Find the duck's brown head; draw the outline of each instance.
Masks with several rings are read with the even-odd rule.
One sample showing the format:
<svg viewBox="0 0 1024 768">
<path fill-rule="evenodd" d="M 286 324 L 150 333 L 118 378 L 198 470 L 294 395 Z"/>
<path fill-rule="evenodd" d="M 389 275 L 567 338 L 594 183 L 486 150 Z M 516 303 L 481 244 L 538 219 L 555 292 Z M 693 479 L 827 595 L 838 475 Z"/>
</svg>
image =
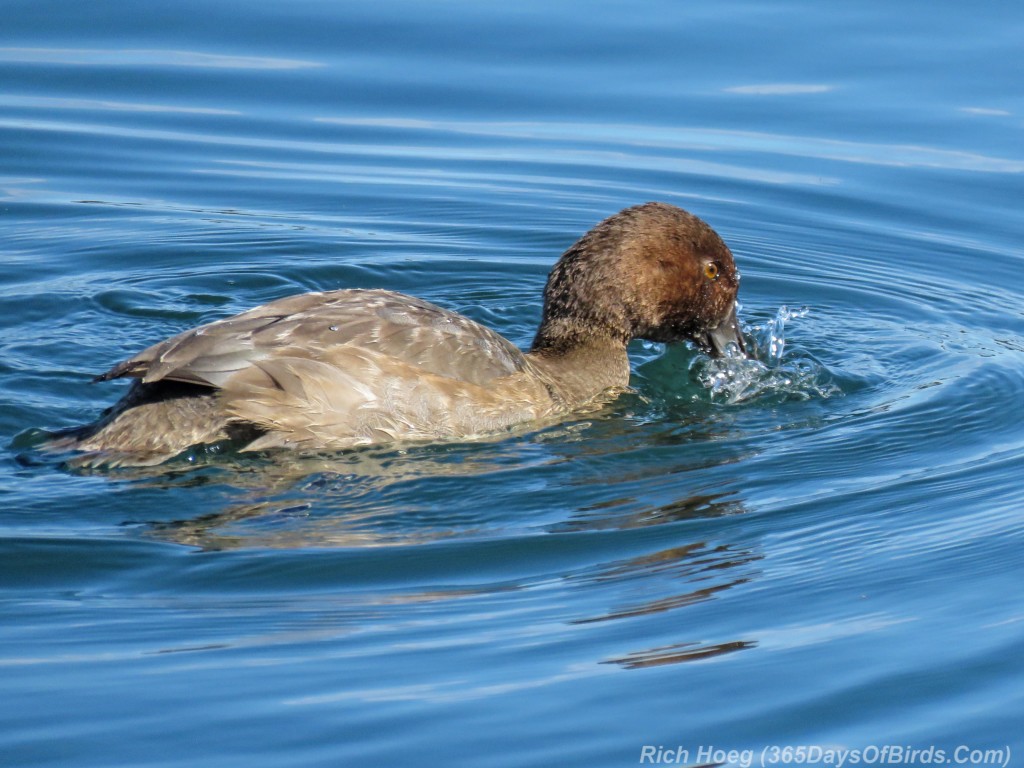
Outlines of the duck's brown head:
<svg viewBox="0 0 1024 768">
<path fill-rule="evenodd" d="M 544 295 L 544 316 L 532 349 L 537 353 L 559 354 L 597 339 L 611 339 L 624 344 L 635 338 L 667 343 L 690 340 L 714 356 L 722 356 L 730 343 L 745 351 L 735 312 L 739 275 L 730 251 L 716 232 L 701 219 L 677 207 L 662 203 L 647 203 L 624 210 L 596 225 L 564 253 L 549 275 Z"/>
</svg>

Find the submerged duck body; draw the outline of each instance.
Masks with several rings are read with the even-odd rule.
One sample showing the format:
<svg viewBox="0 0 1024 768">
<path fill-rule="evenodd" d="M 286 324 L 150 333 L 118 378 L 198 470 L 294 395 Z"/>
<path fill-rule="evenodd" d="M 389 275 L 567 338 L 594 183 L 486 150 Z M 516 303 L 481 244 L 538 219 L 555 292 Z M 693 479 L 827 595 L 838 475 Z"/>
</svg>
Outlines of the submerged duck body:
<svg viewBox="0 0 1024 768">
<path fill-rule="evenodd" d="M 739 279 L 730 250 L 708 224 L 673 205 L 650 203 L 627 209 L 599 223 L 564 253 L 550 274 L 545 290 L 542 322 L 530 351 L 525 353 L 497 333 L 467 318 L 414 297 L 383 290 L 340 290 L 287 297 L 180 334 L 152 346 L 97 377 L 98 381 L 127 377 L 137 379 L 128 393 L 95 424 L 73 430 L 51 443 L 52 448 L 78 450 L 77 465 L 155 465 L 195 445 L 229 439 L 244 440 L 244 451 L 285 447 L 309 450 L 333 450 L 378 443 L 464 439 L 497 433 L 527 422 L 554 419 L 627 387 L 630 371 L 626 345 L 636 337 L 662 342 L 690 340 L 718 355 L 731 343 L 744 349 L 734 310 Z"/>
</svg>

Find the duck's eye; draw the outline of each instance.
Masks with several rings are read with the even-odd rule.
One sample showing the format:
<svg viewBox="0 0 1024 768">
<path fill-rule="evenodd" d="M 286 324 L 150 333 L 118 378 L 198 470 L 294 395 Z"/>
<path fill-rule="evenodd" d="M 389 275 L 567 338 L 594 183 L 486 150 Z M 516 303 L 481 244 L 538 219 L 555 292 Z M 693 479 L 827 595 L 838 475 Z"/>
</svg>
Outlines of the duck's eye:
<svg viewBox="0 0 1024 768">
<path fill-rule="evenodd" d="M 715 280 L 719 275 L 719 268 L 717 264 L 713 262 L 710 262 L 705 265 L 704 269 L 704 273 L 707 278 L 711 280 Z"/>
</svg>

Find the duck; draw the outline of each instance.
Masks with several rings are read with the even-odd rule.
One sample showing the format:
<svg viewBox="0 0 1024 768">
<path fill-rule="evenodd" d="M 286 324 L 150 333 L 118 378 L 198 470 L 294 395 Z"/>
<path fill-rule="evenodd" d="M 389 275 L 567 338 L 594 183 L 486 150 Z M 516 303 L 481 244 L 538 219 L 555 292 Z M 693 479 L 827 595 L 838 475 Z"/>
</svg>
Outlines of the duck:
<svg viewBox="0 0 1024 768">
<path fill-rule="evenodd" d="M 746 352 L 736 310 L 740 276 L 729 248 L 709 224 L 691 213 L 668 203 L 651 202 L 626 208 L 598 223 L 565 251 L 551 269 L 543 294 L 542 318 L 530 349 L 525 352 L 496 332 L 464 316 L 406 294 L 380 289 L 342 289 L 292 295 L 186 331 L 153 345 L 95 377 L 96 383 L 125 378 L 134 380 L 126 394 L 94 423 L 61 432 L 47 447 L 74 452 L 76 466 L 153 466 L 192 449 L 231 440 L 242 451 L 338 451 L 370 445 L 473 440 L 537 423 L 556 422 L 629 389 L 630 366 L 627 347 L 634 338 L 663 343 L 690 342 L 712 357 Z"/>
</svg>

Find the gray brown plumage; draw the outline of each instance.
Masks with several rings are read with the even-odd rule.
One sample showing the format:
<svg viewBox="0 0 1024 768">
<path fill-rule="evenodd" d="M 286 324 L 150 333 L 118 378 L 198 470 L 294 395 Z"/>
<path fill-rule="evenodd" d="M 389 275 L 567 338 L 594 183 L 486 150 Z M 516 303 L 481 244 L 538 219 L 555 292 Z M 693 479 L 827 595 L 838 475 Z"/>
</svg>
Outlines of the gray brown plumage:
<svg viewBox="0 0 1024 768">
<path fill-rule="evenodd" d="M 410 296 L 382 290 L 341 290 L 288 297 L 182 333 L 152 346 L 96 378 L 100 381 L 124 377 L 137 379 L 128 394 L 97 422 L 51 442 L 51 447 L 81 452 L 77 463 L 117 465 L 157 464 L 196 444 L 232 439 L 244 440 L 244 451 L 284 447 L 332 450 L 377 443 L 463 439 L 492 434 L 528 422 L 557 418 L 628 385 L 627 343 L 635 337 L 665 342 L 691 340 L 717 355 L 731 342 L 744 349 L 734 310 L 739 277 L 728 247 L 707 224 L 673 205 L 650 203 L 624 210 L 597 225 L 565 252 L 553 269 L 545 289 L 543 318 L 531 351 L 526 354 L 498 334 L 465 317 Z"/>
</svg>

